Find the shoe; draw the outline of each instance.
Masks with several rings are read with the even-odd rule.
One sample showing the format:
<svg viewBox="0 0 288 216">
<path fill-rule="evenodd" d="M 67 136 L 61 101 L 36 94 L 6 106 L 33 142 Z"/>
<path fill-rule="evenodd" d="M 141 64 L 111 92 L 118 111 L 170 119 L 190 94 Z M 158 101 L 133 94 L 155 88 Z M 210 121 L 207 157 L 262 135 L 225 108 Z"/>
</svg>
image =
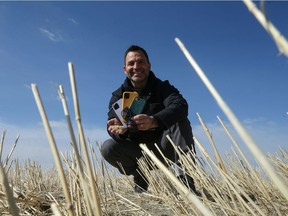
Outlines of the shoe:
<svg viewBox="0 0 288 216">
<path fill-rule="evenodd" d="M 134 175 L 134 181 L 135 185 L 134 190 L 137 194 L 138 193 L 146 192 L 148 188 L 148 184 L 147 179 L 144 179 L 141 175 L 137 174 L 139 175 Z"/>
<path fill-rule="evenodd" d="M 194 180 L 191 176 L 187 175 L 179 175 L 177 178 L 187 187 L 197 196 L 200 196 L 198 197 L 202 196 L 202 194 L 196 190 L 195 183 L 194 185 Z"/>
<path fill-rule="evenodd" d="M 207 189 L 203 188 L 203 197 L 206 197 L 209 201 L 214 202 L 215 202 L 215 198 L 214 200 L 213 196 L 211 196 L 209 192 L 208 193 Z"/>
</svg>

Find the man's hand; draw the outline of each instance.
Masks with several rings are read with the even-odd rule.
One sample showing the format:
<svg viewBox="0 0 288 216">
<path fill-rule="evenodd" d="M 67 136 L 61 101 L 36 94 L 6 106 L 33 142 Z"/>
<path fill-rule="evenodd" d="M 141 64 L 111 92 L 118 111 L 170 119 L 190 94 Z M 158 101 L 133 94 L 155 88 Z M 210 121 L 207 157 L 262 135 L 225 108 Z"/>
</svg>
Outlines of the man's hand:
<svg viewBox="0 0 288 216">
<path fill-rule="evenodd" d="M 134 116 L 132 119 L 137 125 L 138 130 L 143 130 L 143 131 L 158 127 L 158 125 L 157 121 L 153 116 L 149 116 L 145 114 L 141 114 Z"/>
<path fill-rule="evenodd" d="M 108 131 L 111 132 L 111 133 L 116 135 L 123 134 L 127 131 L 127 130 L 128 129 L 121 125 L 121 123 L 115 118 L 111 118 L 113 119 L 108 120 L 107 125 L 108 123 Z"/>
</svg>

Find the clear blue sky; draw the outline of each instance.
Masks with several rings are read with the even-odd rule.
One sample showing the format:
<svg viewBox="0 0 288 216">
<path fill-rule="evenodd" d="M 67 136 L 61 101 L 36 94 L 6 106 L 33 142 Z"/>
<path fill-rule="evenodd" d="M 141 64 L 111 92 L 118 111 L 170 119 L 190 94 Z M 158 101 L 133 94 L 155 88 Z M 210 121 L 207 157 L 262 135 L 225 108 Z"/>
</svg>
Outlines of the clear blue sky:
<svg viewBox="0 0 288 216">
<path fill-rule="evenodd" d="M 4 156 L 10 150 L 16 135 L 20 133 L 20 140 L 13 156 L 21 159 L 30 158 L 45 164 L 51 163 L 52 156 L 37 107 L 31 89 L 31 83 L 37 84 L 60 150 L 65 151 L 70 149 L 67 129 L 61 103 L 56 90 L 56 85 L 63 85 L 68 101 L 72 119 L 74 119 L 73 105 L 67 63 L 72 62 L 75 68 L 82 120 L 86 134 L 93 144 L 97 141 L 102 142 L 108 137 L 106 130 L 106 115 L 111 92 L 121 84 L 125 77 L 123 70 L 123 53 L 130 44 L 137 44 L 146 48 L 152 63 L 152 69 L 159 78 L 169 81 L 179 89 L 189 103 L 189 116 L 196 136 L 210 149 L 207 138 L 205 138 L 196 114 L 198 111 L 205 121 L 222 152 L 230 151 L 231 145 L 216 119 L 217 114 L 232 128 L 222 112 L 173 39 L 177 37 L 182 41 L 227 103 L 250 133 L 264 153 L 277 151 L 279 146 L 287 148 L 288 144 L 288 83 L 288 58 L 279 54 L 276 46 L 271 38 L 241 1 L 203 2 L 150 2 L 31 2 L 0 2 L 0 133 L 7 129 L 4 151 Z M 288 2 L 265 2 L 266 15 L 287 39 L 288 36 Z"/>
</svg>

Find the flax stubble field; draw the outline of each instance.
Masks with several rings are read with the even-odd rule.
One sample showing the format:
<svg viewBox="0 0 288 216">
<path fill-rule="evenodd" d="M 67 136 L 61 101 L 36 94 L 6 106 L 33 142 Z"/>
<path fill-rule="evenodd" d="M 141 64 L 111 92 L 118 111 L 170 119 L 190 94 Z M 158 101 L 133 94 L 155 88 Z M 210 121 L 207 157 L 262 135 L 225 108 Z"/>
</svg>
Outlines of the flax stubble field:
<svg viewBox="0 0 288 216">
<path fill-rule="evenodd" d="M 17 210 L 11 211 L 12 206 L 7 198 L 7 190 L 1 183 L 0 192 L 0 215 L 19 215 L 69 215 L 68 207 L 72 210 L 70 215 L 97 215 L 97 207 L 101 215 L 150 215 L 154 216 L 177 215 L 205 215 L 187 194 L 181 192 L 176 184 L 160 170 L 149 170 L 146 164 L 156 165 L 148 156 L 138 161 L 141 169 L 149 181 L 150 185 L 148 192 L 140 194 L 134 192 L 132 177 L 120 175 L 113 169 L 105 165 L 100 157 L 96 157 L 95 150 L 90 144 L 89 151 L 92 161 L 93 183 L 95 184 L 98 202 L 93 200 L 91 187 L 88 176 L 81 180 L 78 167 L 73 155 L 69 158 L 62 155 L 67 185 L 71 199 L 71 205 L 67 204 L 57 169 L 54 167 L 49 170 L 44 170 L 37 162 L 28 160 L 21 164 L 17 160 L 9 161 L 8 156 L 3 165 L 3 169 L 9 183 L 13 201 Z M 288 201 L 275 186 L 260 167 L 253 168 L 245 163 L 245 159 L 241 158 L 240 153 L 235 151 L 222 158 L 222 165 L 213 161 L 209 154 L 197 158 L 197 165 L 191 162 L 192 152 L 181 159 L 184 169 L 195 179 L 196 187 L 200 193 L 197 197 L 202 205 L 207 209 L 208 215 L 288 215 Z M 288 185 L 288 149 L 279 149 L 279 153 L 267 157 L 285 184 Z M 167 166 L 171 162 L 167 161 Z"/>
</svg>

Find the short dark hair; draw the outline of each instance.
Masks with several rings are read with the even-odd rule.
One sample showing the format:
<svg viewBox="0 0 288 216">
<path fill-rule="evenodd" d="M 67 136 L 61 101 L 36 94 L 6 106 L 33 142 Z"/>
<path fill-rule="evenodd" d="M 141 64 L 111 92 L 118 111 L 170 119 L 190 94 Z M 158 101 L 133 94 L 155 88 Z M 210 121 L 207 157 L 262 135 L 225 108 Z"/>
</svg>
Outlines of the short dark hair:
<svg viewBox="0 0 288 216">
<path fill-rule="evenodd" d="M 126 63 L 126 57 L 128 53 L 128 52 L 135 51 L 142 51 L 146 58 L 149 64 L 150 64 L 149 58 L 147 53 L 145 49 L 137 45 L 130 45 L 126 51 L 125 50 L 124 59 L 124 66 Z"/>
</svg>

